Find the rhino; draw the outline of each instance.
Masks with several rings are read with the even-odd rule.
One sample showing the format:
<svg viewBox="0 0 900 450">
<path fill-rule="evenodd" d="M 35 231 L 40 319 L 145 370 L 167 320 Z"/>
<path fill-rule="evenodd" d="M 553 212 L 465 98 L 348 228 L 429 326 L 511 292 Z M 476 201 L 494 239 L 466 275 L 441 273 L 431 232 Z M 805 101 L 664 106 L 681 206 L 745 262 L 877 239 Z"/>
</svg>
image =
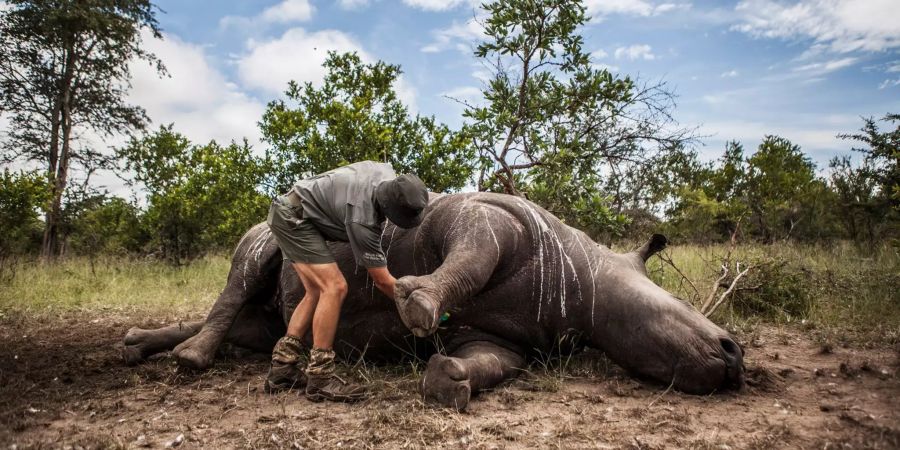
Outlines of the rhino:
<svg viewBox="0 0 900 450">
<path fill-rule="evenodd" d="M 521 372 L 532 358 L 558 349 L 563 341 L 571 352 L 586 347 L 598 349 L 634 376 L 655 381 L 687 393 L 704 394 L 741 387 L 744 378 L 743 351 L 730 334 L 650 280 L 644 266 L 648 258 L 666 246 L 666 237 L 657 234 L 635 252 L 617 254 L 523 197 L 492 193 L 432 194 L 422 223 L 417 228 L 405 230 L 387 222 L 381 237 L 390 272 L 398 278 L 394 300 L 383 295 L 368 278 L 366 271 L 357 267 L 349 244 L 329 243 L 348 284 L 334 350 L 343 358 L 360 357 L 391 361 L 414 356 L 428 361 L 419 387 L 427 402 L 463 410 L 476 392 L 491 388 Z M 131 328 L 124 338 L 123 358 L 131 365 L 159 352 L 171 350 L 179 365 L 196 369 L 210 368 L 218 347 L 224 342 L 253 350 L 269 352 L 285 331 L 287 322 L 304 293 L 302 283 L 282 255 L 266 223 L 253 226 L 236 246 L 225 287 L 204 321 L 177 324 L 154 330 Z"/>
</svg>

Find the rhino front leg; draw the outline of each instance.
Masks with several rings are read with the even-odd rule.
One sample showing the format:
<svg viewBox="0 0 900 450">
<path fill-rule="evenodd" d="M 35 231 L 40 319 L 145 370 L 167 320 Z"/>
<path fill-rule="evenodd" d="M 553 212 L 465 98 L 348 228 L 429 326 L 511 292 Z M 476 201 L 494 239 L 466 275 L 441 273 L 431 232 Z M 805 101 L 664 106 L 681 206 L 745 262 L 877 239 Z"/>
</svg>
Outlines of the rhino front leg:
<svg viewBox="0 0 900 450">
<path fill-rule="evenodd" d="M 176 324 L 157 329 L 149 330 L 138 328 L 130 328 L 123 340 L 124 347 L 122 353 L 123 358 L 126 364 L 131 365 L 139 363 L 154 354 L 170 350 L 199 332 L 203 325 L 203 321 L 196 321 Z"/>
<path fill-rule="evenodd" d="M 426 402 L 463 411 L 467 406 L 473 393 L 494 387 L 506 379 L 516 376 L 525 363 L 525 357 L 520 353 L 488 341 L 474 341 L 464 345 L 448 356 L 436 354 L 429 359 L 422 381 L 422 391 Z"/>
<path fill-rule="evenodd" d="M 397 280 L 395 287 L 395 302 L 402 321 L 417 337 L 425 337 L 434 333 L 438 327 L 441 315 L 457 304 L 474 296 L 487 284 L 505 253 L 516 246 L 511 233 L 496 234 L 493 221 L 512 220 L 485 207 L 476 207 L 466 214 L 470 220 L 458 224 L 458 230 L 451 229 L 440 243 L 441 264 L 432 274 L 423 276 L 406 276 Z"/>
</svg>

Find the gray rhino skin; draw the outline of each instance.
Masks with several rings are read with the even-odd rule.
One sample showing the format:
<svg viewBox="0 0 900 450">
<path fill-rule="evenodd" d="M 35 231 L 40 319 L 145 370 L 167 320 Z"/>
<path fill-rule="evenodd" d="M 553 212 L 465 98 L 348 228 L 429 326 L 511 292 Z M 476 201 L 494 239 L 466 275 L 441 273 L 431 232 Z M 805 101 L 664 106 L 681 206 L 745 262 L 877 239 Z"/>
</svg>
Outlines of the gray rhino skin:
<svg viewBox="0 0 900 450">
<path fill-rule="evenodd" d="M 471 193 L 450 195 L 433 195 L 422 225 L 408 231 L 387 223 L 382 238 L 390 272 L 398 277 L 396 303 L 376 290 L 363 269 L 357 267 L 348 244 L 330 244 L 349 286 L 336 339 L 336 351 L 346 358 L 366 357 L 387 360 L 430 356 L 421 387 L 427 401 L 459 409 L 465 408 L 474 393 L 494 386 L 523 369 L 529 356 L 560 350 L 560 342 L 568 343 L 574 349 L 588 346 L 599 349 L 635 376 L 652 379 L 689 393 L 703 394 L 743 385 L 742 351 L 728 333 L 648 279 L 644 263 L 648 257 L 665 246 L 665 238 L 656 234 L 645 246 L 631 253 L 616 254 L 524 198 L 490 193 Z M 155 330 L 131 329 L 124 339 L 124 360 L 133 364 L 155 353 L 173 349 L 180 365 L 200 369 L 209 367 L 220 344 L 226 340 L 238 346 L 268 352 L 286 329 L 285 325 L 304 292 L 301 282 L 283 258 L 266 224 L 259 224 L 246 233 L 235 250 L 227 283 L 204 322 L 179 324 Z M 438 314 L 429 314 L 428 304 L 438 305 Z M 442 313 L 450 312 L 449 319 L 441 323 Z"/>
</svg>

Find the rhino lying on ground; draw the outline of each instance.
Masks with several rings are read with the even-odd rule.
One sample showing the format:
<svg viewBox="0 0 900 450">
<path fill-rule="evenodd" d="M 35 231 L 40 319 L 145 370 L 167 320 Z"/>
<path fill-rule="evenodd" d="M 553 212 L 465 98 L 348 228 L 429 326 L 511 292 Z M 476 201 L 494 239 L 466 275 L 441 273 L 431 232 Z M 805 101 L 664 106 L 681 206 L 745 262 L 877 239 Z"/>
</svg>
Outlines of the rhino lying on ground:
<svg viewBox="0 0 900 450">
<path fill-rule="evenodd" d="M 631 253 L 618 254 L 592 241 L 587 235 L 568 226 L 543 209 L 520 197 L 485 193 L 433 195 L 421 226 L 407 231 L 387 223 L 382 235 L 389 268 L 398 279 L 396 304 L 373 287 L 364 270 L 358 270 L 348 244 L 330 244 L 350 288 L 342 309 L 335 350 L 341 355 L 396 360 L 412 354 L 429 358 L 421 386 L 427 401 L 461 409 L 466 407 L 473 393 L 493 387 L 525 367 L 529 356 L 557 349 L 562 335 L 575 336 L 573 347 L 595 347 L 636 376 L 652 379 L 686 392 L 702 394 L 740 386 L 743 382 L 742 351 L 729 334 L 652 282 L 646 275 L 644 261 L 667 244 L 665 238 L 656 234 L 645 246 Z M 303 294 L 303 286 L 283 257 L 266 224 L 259 224 L 246 233 L 236 248 L 226 286 L 204 322 L 174 325 L 155 330 L 131 329 L 123 340 L 125 361 L 133 364 L 151 355 L 172 349 L 180 365 L 201 369 L 209 367 L 221 342 L 261 351 L 270 352 Z"/>
</svg>

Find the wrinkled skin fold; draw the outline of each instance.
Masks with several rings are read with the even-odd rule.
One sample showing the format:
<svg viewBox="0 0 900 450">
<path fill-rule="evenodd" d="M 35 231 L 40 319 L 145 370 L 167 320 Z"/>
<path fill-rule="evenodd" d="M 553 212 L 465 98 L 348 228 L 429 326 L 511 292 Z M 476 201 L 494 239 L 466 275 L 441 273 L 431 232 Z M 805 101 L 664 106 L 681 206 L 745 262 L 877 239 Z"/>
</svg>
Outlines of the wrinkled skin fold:
<svg viewBox="0 0 900 450">
<path fill-rule="evenodd" d="M 647 278 L 644 262 L 667 243 L 659 234 L 635 252 L 618 254 L 590 240 L 584 233 L 567 226 L 546 211 L 524 199 L 499 194 L 471 193 L 432 196 L 423 224 L 409 231 L 387 224 L 381 236 L 390 271 L 398 277 L 396 304 L 376 290 L 364 271 L 356 267 L 348 244 L 334 243 L 330 245 L 351 288 L 343 306 L 335 350 L 341 355 L 391 361 L 413 356 L 429 360 L 420 385 L 426 401 L 463 410 L 474 394 L 516 375 L 536 353 L 546 353 L 557 347 L 562 335 L 570 336 L 573 349 L 588 346 L 598 348 L 633 374 L 689 393 L 706 394 L 743 385 L 743 352 L 729 334 Z M 172 349 L 180 365 L 200 369 L 209 367 L 220 344 L 226 341 L 255 350 L 270 351 L 303 294 L 303 286 L 285 262 L 265 223 L 249 229 L 236 248 L 226 285 L 205 321 L 149 330 L 131 329 L 124 339 L 124 358 L 134 364 L 153 354 Z M 449 313 L 449 320 L 441 322 L 442 314 Z"/>
</svg>

